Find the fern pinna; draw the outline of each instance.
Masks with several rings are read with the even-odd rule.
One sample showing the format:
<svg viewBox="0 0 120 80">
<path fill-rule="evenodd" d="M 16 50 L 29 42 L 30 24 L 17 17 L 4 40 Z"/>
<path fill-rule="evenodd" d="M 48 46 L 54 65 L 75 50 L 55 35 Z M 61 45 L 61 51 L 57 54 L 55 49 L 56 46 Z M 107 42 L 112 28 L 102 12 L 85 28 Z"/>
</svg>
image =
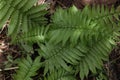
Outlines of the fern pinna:
<svg viewBox="0 0 120 80">
<path fill-rule="evenodd" d="M 108 59 L 108 55 L 115 45 L 115 40 L 117 36 L 118 34 L 119 36 L 119 21 L 118 16 L 119 12 L 117 12 L 112 8 L 111 10 L 103 6 L 96 6 L 92 7 L 86 6 L 83 10 L 79 10 L 74 6 L 70 8 L 66 9 L 60 9 L 62 8 L 57 9 L 55 13 L 51 16 L 52 20 L 48 25 L 44 16 L 47 14 L 46 5 L 35 5 L 35 3 L 39 0 L 0 0 L 0 27 L 1 27 L 7 22 L 5 21 L 10 21 L 9 25 L 8 26 L 8 35 L 12 37 L 13 40 L 22 44 L 26 43 L 25 44 L 31 47 L 35 43 L 39 44 L 39 49 L 37 49 L 38 52 L 43 61 L 38 61 L 39 56 L 35 60 L 35 65 L 31 58 L 29 57 L 26 59 L 21 60 L 19 64 L 19 69 L 15 75 L 14 74 L 14 79 L 17 80 L 31 80 L 33 76 L 35 76 L 37 70 L 41 67 L 45 70 L 44 71 L 42 80 L 77 80 L 76 76 L 78 73 L 81 79 L 82 80 L 86 77 L 87 77 L 90 72 L 95 73 L 98 71 L 96 70 L 102 69 L 103 63 L 103 61 L 107 61 Z M 37 64 L 37 62 L 40 66 L 36 68 Z M 31 67 L 32 68 L 33 71 L 31 71 Z M 26 47 L 23 44 L 24 48 Z M 27 51 L 29 52 L 29 48 Z M 26 70 L 22 69 L 25 68 Z M 24 73 L 25 75 L 21 74 Z M 35 71 L 34 69 L 35 66 Z"/>
</svg>

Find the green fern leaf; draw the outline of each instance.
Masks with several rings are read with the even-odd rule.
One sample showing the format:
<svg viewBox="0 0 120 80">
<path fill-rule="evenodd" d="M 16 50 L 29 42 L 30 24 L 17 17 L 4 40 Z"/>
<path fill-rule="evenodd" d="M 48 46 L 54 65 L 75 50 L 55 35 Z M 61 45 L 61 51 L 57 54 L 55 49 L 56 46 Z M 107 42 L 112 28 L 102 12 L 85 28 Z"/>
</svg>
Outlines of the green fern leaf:
<svg viewBox="0 0 120 80">
<path fill-rule="evenodd" d="M 111 50 L 113 45 L 109 40 L 110 39 L 104 39 L 98 42 L 94 43 L 95 44 L 91 46 L 82 44 L 81 43 L 73 47 L 62 46 L 58 45 L 49 44 L 43 45 L 39 44 L 39 46 L 42 48 L 39 50 L 39 54 L 43 56 L 45 59 L 44 64 L 45 68 L 44 73 L 45 74 L 48 72 L 50 72 L 58 70 L 60 68 L 62 68 L 68 71 L 72 71 L 68 69 L 70 69 L 70 65 L 69 66 L 69 68 L 67 64 L 70 64 L 71 64 L 71 67 L 74 66 L 74 68 L 80 72 L 80 76 L 82 80 L 86 75 L 86 78 L 89 72 L 90 71 L 94 73 L 96 73 L 96 69 L 101 69 L 103 64 L 102 61 L 103 60 L 107 60 L 108 58 L 108 54 L 109 54 Z M 75 67 L 76 66 L 78 67 Z"/>
<path fill-rule="evenodd" d="M 28 31 L 28 28 L 32 28 L 33 26 L 37 24 L 37 27 L 39 27 L 46 24 L 47 23 L 45 18 L 44 15 L 48 12 L 44 9 L 46 9 L 46 5 L 36 5 L 36 6 L 33 4 L 37 3 L 38 0 L 30 0 L 32 1 L 26 0 L 15 0 L 17 1 L 11 0 L 7 1 L 5 0 L 1 0 L 0 3 L 1 4 L 0 9 L 0 14 L 1 12 L 0 19 L 0 28 L 5 24 L 8 19 L 10 19 L 10 22 L 8 30 L 8 36 L 11 36 L 17 34 L 21 32 L 21 28 L 23 33 Z M 31 24 L 32 21 L 35 24 Z M 12 40 L 13 41 L 16 39 Z M 41 15 L 40 13 L 41 11 Z M 31 19 L 30 17 L 31 15 Z M 15 35 L 14 37 L 16 37 Z"/>
<path fill-rule="evenodd" d="M 75 13 L 72 8 L 68 9 L 67 10 L 67 11 L 60 9 L 58 9 L 55 13 L 52 18 L 53 18 L 53 23 L 51 25 L 53 28 L 51 32 L 50 30 L 49 36 L 51 37 L 49 42 L 51 43 L 53 42 L 55 44 L 62 42 L 64 46 L 67 41 L 69 41 L 74 45 L 78 43 L 79 40 L 82 43 L 87 44 L 90 42 L 86 43 L 84 42 L 87 42 L 83 40 L 85 40 L 89 41 L 93 40 L 97 40 L 96 41 L 102 38 L 103 37 L 108 35 L 113 32 L 113 27 L 109 27 L 112 26 L 110 25 L 117 26 L 115 22 L 113 20 L 113 16 L 120 14 L 114 10 L 111 11 L 111 12 L 105 7 L 104 6 L 101 8 L 98 6 L 97 8 L 91 8 L 87 6 L 88 7 L 85 7 L 82 11 L 76 10 L 75 9 Z M 97 12 L 100 14 L 96 14 L 96 10 L 97 9 L 98 9 Z M 102 35 L 100 34 L 103 33 Z M 59 36 L 60 35 L 62 36 Z M 58 36 L 60 37 L 57 37 Z"/>
</svg>

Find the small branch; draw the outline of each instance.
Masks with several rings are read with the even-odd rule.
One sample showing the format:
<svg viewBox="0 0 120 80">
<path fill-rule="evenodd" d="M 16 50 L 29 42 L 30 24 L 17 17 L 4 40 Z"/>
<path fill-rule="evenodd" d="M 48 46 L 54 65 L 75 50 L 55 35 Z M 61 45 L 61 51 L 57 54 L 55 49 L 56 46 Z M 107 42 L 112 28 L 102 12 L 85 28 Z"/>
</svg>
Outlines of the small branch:
<svg viewBox="0 0 120 80">
<path fill-rule="evenodd" d="M 66 8 L 66 6 L 59 1 L 56 2 L 64 8 Z"/>
<path fill-rule="evenodd" d="M 109 64 L 111 64 L 120 59 L 120 55 L 119 57 L 109 62 Z"/>
<path fill-rule="evenodd" d="M 10 68 L 0 69 L 0 73 L 2 71 L 6 71 L 18 69 L 20 67 L 12 67 Z"/>
</svg>

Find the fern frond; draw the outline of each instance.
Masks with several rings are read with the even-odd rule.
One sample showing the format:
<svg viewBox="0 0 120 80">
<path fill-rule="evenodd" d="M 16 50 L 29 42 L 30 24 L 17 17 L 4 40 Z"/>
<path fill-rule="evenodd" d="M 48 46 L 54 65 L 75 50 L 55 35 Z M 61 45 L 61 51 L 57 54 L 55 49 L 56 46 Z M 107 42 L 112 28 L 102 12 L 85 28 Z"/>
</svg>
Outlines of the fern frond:
<svg viewBox="0 0 120 80">
<path fill-rule="evenodd" d="M 103 65 L 102 61 L 104 60 L 108 60 L 108 55 L 110 52 L 112 48 L 113 44 L 112 41 L 114 40 L 106 38 L 108 39 L 103 39 L 97 42 L 96 42 L 91 46 L 80 43 L 77 45 L 73 47 L 66 46 L 54 45 L 52 44 L 40 45 L 41 49 L 39 50 L 39 54 L 43 56 L 45 59 L 44 64 L 45 68 L 44 73 L 45 74 L 48 72 L 52 72 L 58 70 L 60 68 L 62 68 L 69 72 L 70 70 L 71 72 L 72 68 L 75 68 L 76 70 L 76 72 L 80 72 L 80 76 L 82 80 L 86 75 L 86 78 L 89 72 L 90 71 L 94 73 L 96 73 L 96 69 L 101 69 L 102 65 Z M 72 67 L 73 66 L 75 67 Z"/>
<path fill-rule="evenodd" d="M 118 11 L 117 14 L 115 11 L 111 13 L 107 8 L 103 7 L 102 9 L 100 8 L 91 8 L 87 6 L 88 7 L 86 7 L 81 11 L 77 10 L 74 6 L 71 8 L 66 10 L 66 11 L 62 9 L 58 9 L 55 14 L 54 14 L 52 18 L 53 18 L 53 23 L 51 24 L 53 29 L 51 30 L 49 34 L 50 34 L 50 42 L 49 40 L 50 44 L 52 42 L 56 44 L 60 42 L 62 42 L 63 45 L 65 45 L 65 43 L 69 41 L 69 42 L 73 44 L 77 44 L 79 42 L 84 43 L 84 42 L 93 40 L 95 41 L 99 40 L 104 37 L 110 35 L 108 34 L 112 35 L 113 34 L 113 30 L 117 28 L 116 26 L 117 26 L 115 22 L 113 21 L 111 22 L 113 23 L 109 22 L 114 19 L 113 18 L 114 15 L 118 15 Z M 96 9 L 98 9 L 99 14 L 96 14 Z M 89 44 L 89 42 L 88 42 L 84 44 Z M 105 11 L 100 11 L 103 9 Z M 102 12 L 107 12 L 105 13 Z M 102 16 L 102 20 L 101 18 Z"/>
<path fill-rule="evenodd" d="M 14 80 L 32 80 L 32 78 L 30 78 L 36 75 L 36 71 L 41 67 L 40 58 L 41 57 L 37 57 L 33 62 L 32 60 L 28 55 L 26 59 L 21 59 L 21 61 L 19 63 L 19 70 L 17 70 L 17 72 L 14 76 Z"/>
<path fill-rule="evenodd" d="M 38 6 L 33 5 L 39 0 L 7 0 L 9 1 L 5 0 L 1 0 L 0 3 L 1 4 L 0 9 L 0 14 L 1 12 L 0 19 L 0 28 L 5 24 L 8 19 L 10 19 L 10 23 L 8 29 L 8 35 L 12 37 L 11 35 L 14 35 L 14 37 L 19 33 L 20 33 L 20 32 L 22 28 L 22 32 L 27 32 L 28 30 L 28 28 L 32 27 L 37 24 L 37 27 L 41 27 L 39 26 L 44 25 L 48 22 L 46 22 L 46 18 L 44 16 L 47 12 L 47 10 L 45 10 L 47 5 L 46 4 L 42 5 L 36 5 Z M 33 22 L 32 24 L 30 23 Z"/>
</svg>

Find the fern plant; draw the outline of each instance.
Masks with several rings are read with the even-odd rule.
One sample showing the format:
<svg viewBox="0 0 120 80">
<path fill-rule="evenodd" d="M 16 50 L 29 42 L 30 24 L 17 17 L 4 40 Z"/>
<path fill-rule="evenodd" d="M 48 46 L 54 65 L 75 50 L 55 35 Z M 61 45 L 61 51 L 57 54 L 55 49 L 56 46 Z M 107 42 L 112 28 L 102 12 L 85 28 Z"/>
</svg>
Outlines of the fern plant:
<svg viewBox="0 0 120 80">
<path fill-rule="evenodd" d="M 82 80 L 86 77 L 87 77 L 90 72 L 95 73 L 96 73 L 98 69 L 102 69 L 103 63 L 103 61 L 107 61 L 108 59 L 108 55 L 115 45 L 115 40 L 116 38 L 119 34 L 119 24 L 114 21 L 114 17 L 116 21 L 119 21 L 118 17 L 119 13 L 113 8 L 110 10 L 104 6 L 96 6 L 92 7 L 86 6 L 83 10 L 79 10 L 74 6 L 70 8 L 65 10 L 61 8 L 57 9 L 55 13 L 51 16 L 52 20 L 51 20 L 50 24 L 47 24 L 45 16 L 47 12 L 46 7 L 46 5 L 35 5 L 35 3 L 39 0 L 0 0 L 0 14 L 1 12 L 0 19 L 0 26 L 2 27 L 5 23 L 6 21 L 10 21 L 8 28 L 8 35 L 12 37 L 12 39 L 21 44 L 25 43 L 30 46 L 32 47 L 33 44 L 36 43 L 39 45 L 39 49 L 37 49 L 38 53 L 41 56 L 37 58 L 33 61 L 32 61 L 29 56 L 27 59 L 20 60 L 23 62 L 18 63 L 20 67 L 17 73 L 14 77 L 15 80 L 31 80 L 31 76 L 35 76 L 36 72 L 40 67 L 44 67 L 44 74 L 43 72 L 44 79 L 42 80 L 66 80 L 70 79 L 72 80 L 76 80 L 75 76 L 79 73 L 81 80 Z M 42 60 L 44 61 L 38 61 L 40 57 L 44 59 Z"/>
<path fill-rule="evenodd" d="M 73 71 L 75 74 L 79 73 L 81 79 L 83 80 L 85 76 L 86 77 L 87 77 L 90 71 L 94 73 L 96 73 L 96 70 L 101 68 L 103 65 L 103 59 L 104 61 L 108 60 L 108 56 L 113 47 L 114 45 L 115 47 L 115 41 L 114 43 L 115 36 L 119 34 L 118 31 L 119 28 L 117 24 L 113 21 L 113 17 L 117 18 L 119 13 L 119 12 L 114 11 L 114 9 L 109 10 L 105 7 L 104 6 L 100 7 L 86 7 L 81 11 L 80 11 L 75 7 L 74 6 L 69 9 L 65 10 L 62 9 L 58 9 L 54 14 L 52 18 L 52 22 L 53 21 L 50 25 L 52 29 L 49 30 L 48 35 L 49 39 L 47 43 L 44 45 L 40 44 L 38 45 L 42 48 L 39 50 L 39 54 L 43 56 L 45 58 L 45 62 L 44 64 L 45 68 L 44 73 L 51 72 L 56 71 L 54 70 L 59 70 L 59 68 L 63 68 L 65 70 L 69 72 Z"/>
</svg>

